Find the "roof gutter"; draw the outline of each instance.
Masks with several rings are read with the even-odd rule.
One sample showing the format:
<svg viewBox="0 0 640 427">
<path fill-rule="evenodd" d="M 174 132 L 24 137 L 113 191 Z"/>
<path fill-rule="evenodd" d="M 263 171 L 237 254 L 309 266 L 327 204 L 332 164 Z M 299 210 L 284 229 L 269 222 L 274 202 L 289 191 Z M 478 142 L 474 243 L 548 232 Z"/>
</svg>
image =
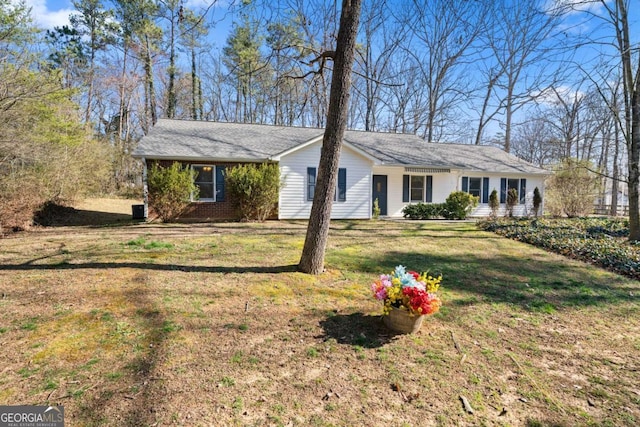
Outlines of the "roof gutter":
<svg viewBox="0 0 640 427">
<path fill-rule="evenodd" d="M 146 159 L 147 161 L 152 160 L 170 160 L 195 163 L 208 162 L 244 163 L 260 163 L 277 161 L 278 160 L 271 157 L 259 158 L 225 158 L 203 157 L 175 156 L 157 156 L 133 155 L 134 158 Z"/>
</svg>

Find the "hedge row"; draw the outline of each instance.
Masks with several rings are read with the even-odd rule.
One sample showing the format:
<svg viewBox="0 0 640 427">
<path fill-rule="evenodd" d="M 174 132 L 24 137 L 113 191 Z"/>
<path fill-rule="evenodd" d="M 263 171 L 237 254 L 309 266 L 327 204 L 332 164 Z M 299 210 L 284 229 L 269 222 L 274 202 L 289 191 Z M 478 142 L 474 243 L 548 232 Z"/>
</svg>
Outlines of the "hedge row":
<svg viewBox="0 0 640 427">
<path fill-rule="evenodd" d="M 482 229 L 494 232 L 500 235 L 540 247 L 550 251 L 597 265 L 607 269 L 640 280 L 640 244 L 629 242 L 626 238 L 629 232 L 627 220 L 594 218 L 554 219 L 501 219 L 479 221 L 478 226 Z"/>
<path fill-rule="evenodd" d="M 472 209 L 478 205 L 479 198 L 466 192 L 456 191 L 449 195 L 444 203 L 422 203 L 410 204 L 404 207 L 402 211 L 404 217 L 408 219 L 417 220 L 425 220 L 437 218 L 443 218 L 451 220 L 462 220 L 466 219 Z"/>
</svg>

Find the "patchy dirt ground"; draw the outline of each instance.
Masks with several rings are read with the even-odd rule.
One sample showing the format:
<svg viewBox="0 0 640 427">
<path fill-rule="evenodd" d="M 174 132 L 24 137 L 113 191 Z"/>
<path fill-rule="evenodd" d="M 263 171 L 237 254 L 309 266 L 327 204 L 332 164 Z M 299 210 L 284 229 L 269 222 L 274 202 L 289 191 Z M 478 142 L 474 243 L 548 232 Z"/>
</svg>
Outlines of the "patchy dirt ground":
<svg viewBox="0 0 640 427">
<path fill-rule="evenodd" d="M 305 222 L 291 222 L 160 225 L 128 222 L 117 226 L 65 226 L 35 230 L 0 240 L 0 404 L 64 404 L 68 426 L 356 426 L 573 426 L 577 425 L 630 426 L 640 424 L 640 285 L 634 281 L 477 230 L 470 223 L 333 222 L 327 257 L 328 272 L 316 277 L 295 272 L 304 238 Z M 369 296 L 369 282 L 398 263 L 442 273 L 444 307 L 414 335 L 394 335 L 381 324 L 379 305 Z M 474 413 L 466 412 L 460 397 L 467 399 Z"/>
</svg>

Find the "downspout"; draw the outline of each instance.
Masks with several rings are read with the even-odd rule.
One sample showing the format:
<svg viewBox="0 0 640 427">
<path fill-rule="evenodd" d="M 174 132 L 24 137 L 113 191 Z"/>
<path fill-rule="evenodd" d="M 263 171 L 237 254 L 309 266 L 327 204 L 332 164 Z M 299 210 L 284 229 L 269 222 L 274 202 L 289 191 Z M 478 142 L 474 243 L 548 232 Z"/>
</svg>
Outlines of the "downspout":
<svg viewBox="0 0 640 427">
<path fill-rule="evenodd" d="M 143 188 L 143 192 L 144 214 L 144 219 L 147 220 L 148 216 L 148 192 L 147 169 L 147 163 L 145 158 L 142 158 L 143 168 L 143 174 L 142 178 Z"/>
<path fill-rule="evenodd" d="M 272 162 L 278 165 L 280 182 L 280 188 L 278 196 L 278 209 L 277 220 L 280 221 L 281 219 L 282 196 L 282 190 L 284 186 L 283 184 L 286 177 L 282 177 L 282 171 L 280 165 L 280 159 L 279 155 L 277 156 L 271 156 L 267 157 L 266 162 Z"/>
</svg>

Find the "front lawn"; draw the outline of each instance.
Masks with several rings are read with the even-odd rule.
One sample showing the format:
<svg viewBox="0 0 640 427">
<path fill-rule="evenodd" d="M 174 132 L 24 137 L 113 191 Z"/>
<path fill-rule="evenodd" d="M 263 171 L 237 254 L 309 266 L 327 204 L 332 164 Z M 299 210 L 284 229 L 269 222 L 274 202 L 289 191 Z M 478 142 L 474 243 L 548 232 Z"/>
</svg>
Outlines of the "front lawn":
<svg viewBox="0 0 640 427">
<path fill-rule="evenodd" d="M 62 404 L 69 426 L 217 425 L 224 426 L 461 426 L 635 425 L 640 423 L 640 284 L 635 280 L 478 229 L 474 223 L 360 222 L 334 222 L 327 252 L 327 272 L 315 278 L 295 271 L 307 230 L 305 222 L 269 222 L 264 224 L 162 225 L 143 224 L 116 228 L 57 228 L 18 234 L 0 241 L 0 342 L 2 346 L 0 404 Z M 441 312 L 429 318 L 417 335 L 392 335 L 380 322 L 381 307 L 370 295 L 369 282 L 399 264 L 443 275 Z M 460 397 L 469 401 L 474 413 L 466 413 Z"/>
</svg>

